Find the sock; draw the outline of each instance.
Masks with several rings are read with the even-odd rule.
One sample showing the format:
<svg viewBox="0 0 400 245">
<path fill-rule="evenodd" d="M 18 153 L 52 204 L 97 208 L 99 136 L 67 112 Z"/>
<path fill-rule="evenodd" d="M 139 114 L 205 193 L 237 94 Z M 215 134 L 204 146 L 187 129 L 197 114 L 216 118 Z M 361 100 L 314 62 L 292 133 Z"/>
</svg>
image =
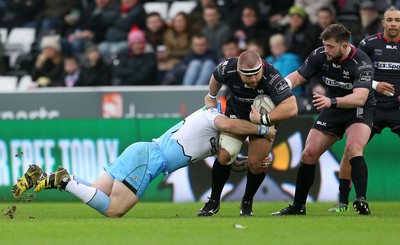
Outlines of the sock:
<svg viewBox="0 0 400 245">
<path fill-rule="evenodd" d="M 351 188 L 351 180 L 347 179 L 339 179 L 339 202 L 348 205 L 348 201 Z"/>
<path fill-rule="evenodd" d="M 102 214 L 106 214 L 105 213 L 108 208 L 110 204 L 110 200 L 108 196 L 103 192 L 100 190 L 80 183 L 72 179 L 68 182 L 68 183 L 65 189 L 67 191 L 71 193 L 87 204 L 91 207 L 95 209 Z"/>
<path fill-rule="evenodd" d="M 218 159 L 216 159 L 213 166 L 212 173 L 212 188 L 211 197 L 209 197 L 213 200 L 219 201 L 220 199 L 223 188 L 230 175 L 231 167 L 230 165 L 223 165 L 218 162 Z"/>
<path fill-rule="evenodd" d="M 243 198 L 243 200 L 252 202 L 253 199 L 255 194 L 265 178 L 266 174 L 267 173 L 255 174 L 254 174 L 250 171 L 248 171 L 247 174 L 247 180 L 245 192 Z"/>
<path fill-rule="evenodd" d="M 83 184 L 87 186 L 88 186 L 92 185 L 87 181 L 81 178 L 76 176 L 77 175 L 70 175 L 71 179 L 72 179 L 80 183 L 81 184 Z"/>
<path fill-rule="evenodd" d="M 301 162 L 298 169 L 296 181 L 296 187 L 294 200 L 293 204 L 296 205 L 302 205 L 306 203 L 307 197 L 310 189 L 314 181 L 315 175 L 315 168 L 316 168 L 315 164 L 313 165 L 306 164 L 302 162 Z"/>
<path fill-rule="evenodd" d="M 354 186 L 356 194 L 356 197 L 362 197 L 366 198 L 367 185 L 368 177 L 368 169 L 365 160 L 362 156 L 358 156 L 351 159 L 350 158 L 350 163 L 352 167 L 351 172 L 351 176 Z"/>
</svg>

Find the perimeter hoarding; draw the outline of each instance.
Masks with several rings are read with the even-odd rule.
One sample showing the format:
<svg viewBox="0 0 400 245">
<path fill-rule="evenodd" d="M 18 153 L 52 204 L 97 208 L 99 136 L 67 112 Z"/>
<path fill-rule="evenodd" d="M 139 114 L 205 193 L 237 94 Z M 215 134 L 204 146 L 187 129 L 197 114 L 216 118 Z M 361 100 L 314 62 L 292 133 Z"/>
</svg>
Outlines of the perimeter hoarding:
<svg viewBox="0 0 400 245">
<path fill-rule="evenodd" d="M 114 159 L 130 144 L 137 141 L 147 141 L 162 134 L 164 130 L 175 124 L 180 118 L 173 119 L 75 119 L 53 120 L 0 120 L 0 201 L 11 201 L 12 197 L 10 190 L 14 182 L 32 162 L 40 165 L 47 171 L 55 171 L 59 165 L 67 168 L 70 172 L 90 181 L 94 181 L 102 172 L 102 166 Z M 278 125 L 278 133 L 272 153 L 273 162 L 261 187 L 255 196 L 255 200 L 270 201 L 291 201 L 294 192 L 297 169 L 307 133 L 314 120 L 313 116 L 302 116 Z M 400 200 L 398 177 L 400 172 L 399 159 L 395 153 L 398 148 L 398 138 L 388 131 L 384 131 L 382 135 L 376 137 L 370 142 L 365 151 L 365 155 L 369 168 L 369 200 Z M 143 197 L 143 201 L 171 201 L 180 202 L 205 201 L 210 194 L 212 158 L 208 158 L 203 162 L 181 169 L 171 174 L 164 180 L 163 176 L 159 176 L 151 185 Z M 317 168 L 315 181 L 309 196 L 309 201 L 337 201 L 339 163 L 344 146 L 343 140 L 334 145 L 331 150 L 323 155 Z M 223 200 L 239 201 L 243 195 L 246 181 L 245 173 L 232 173 L 223 192 Z M 47 190 L 30 197 L 38 201 L 45 200 L 76 200 L 72 195 L 52 190 Z M 247 143 L 243 148 L 244 155 L 247 150 Z"/>
</svg>

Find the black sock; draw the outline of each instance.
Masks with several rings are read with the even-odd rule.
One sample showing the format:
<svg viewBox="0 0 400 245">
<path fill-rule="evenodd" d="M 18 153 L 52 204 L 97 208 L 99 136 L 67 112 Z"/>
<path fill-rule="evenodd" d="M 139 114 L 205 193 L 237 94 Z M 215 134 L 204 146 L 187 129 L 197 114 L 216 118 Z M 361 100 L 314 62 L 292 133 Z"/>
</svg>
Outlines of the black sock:
<svg viewBox="0 0 400 245">
<path fill-rule="evenodd" d="M 339 202 L 343 203 L 347 205 L 348 205 L 349 194 L 351 189 L 351 180 L 347 179 L 339 179 Z"/>
<path fill-rule="evenodd" d="M 296 205 L 301 205 L 306 203 L 307 197 L 310 189 L 314 181 L 315 175 L 315 168 L 316 168 L 315 164 L 313 165 L 306 164 L 302 162 L 301 162 L 298 169 L 296 183 L 296 187 L 294 201 L 293 203 Z"/>
<path fill-rule="evenodd" d="M 266 173 L 256 174 L 251 173 L 251 171 L 248 171 L 247 174 L 247 180 L 245 192 L 243 198 L 243 200 L 248 201 L 253 201 L 254 196 L 256 193 L 258 189 L 264 180 L 266 175 Z"/>
<path fill-rule="evenodd" d="M 366 198 L 367 187 L 368 175 L 368 169 L 365 160 L 362 156 L 358 156 L 351 159 L 350 158 L 350 163 L 352 167 L 351 172 L 351 176 L 354 186 L 356 194 L 356 197 L 361 197 L 359 196 Z"/>
<path fill-rule="evenodd" d="M 219 201 L 221 197 L 221 194 L 224 186 L 230 175 L 231 167 L 230 165 L 223 165 L 218 162 L 218 159 L 216 159 L 213 165 L 212 172 L 212 188 L 211 197 L 209 197 L 213 200 Z"/>
</svg>

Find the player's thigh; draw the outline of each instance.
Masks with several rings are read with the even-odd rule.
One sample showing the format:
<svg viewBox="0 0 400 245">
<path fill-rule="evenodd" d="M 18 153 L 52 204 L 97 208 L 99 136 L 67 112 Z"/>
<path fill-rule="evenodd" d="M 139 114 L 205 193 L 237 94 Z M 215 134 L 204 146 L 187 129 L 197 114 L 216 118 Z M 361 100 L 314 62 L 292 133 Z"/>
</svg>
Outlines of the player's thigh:
<svg viewBox="0 0 400 245">
<path fill-rule="evenodd" d="M 371 132 L 371 128 L 367 125 L 363 123 L 355 123 L 351 125 L 346 129 L 347 140 L 346 141 L 346 151 L 349 159 L 350 159 L 355 156 L 362 154 L 363 150 L 369 139 Z"/>
<path fill-rule="evenodd" d="M 110 197 L 110 205 L 107 211 L 107 214 L 112 217 L 120 217 L 122 216 L 132 208 L 139 200 L 135 194 L 124 184 L 118 180 L 114 180 L 114 182 L 112 190 Z"/>
<path fill-rule="evenodd" d="M 105 172 L 93 183 L 90 185 L 93 187 L 99 189 L 105 193 L 106 195 L 110 196 L 113 187 L 114 179 L 106 172 Z"/>
<path fill-rule="evenodd" d="M 321 155 L 332 146 L 333 143 L 337 141 L 338 137 L 337 136 L 322 132 L 316 129 L 311 129 L 307 137 L 304 150 L 303 151 L 302 157 L 302 161 L 309 164 L 315 164 L 318 160 Z"/>
</svg>

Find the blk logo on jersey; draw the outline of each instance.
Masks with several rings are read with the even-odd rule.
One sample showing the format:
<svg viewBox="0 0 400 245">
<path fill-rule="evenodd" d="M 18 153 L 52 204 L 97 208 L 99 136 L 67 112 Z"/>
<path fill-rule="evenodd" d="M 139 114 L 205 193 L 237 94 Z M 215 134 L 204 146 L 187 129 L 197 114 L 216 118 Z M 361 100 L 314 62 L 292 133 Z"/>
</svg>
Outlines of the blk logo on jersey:
<svg viewBox="0 0 400 245">
<path fill-rule="evenodd" d="M 386 49 L 395 50 L 397 50 L 397 46 L 393 45 L 386 45 Z"/>
</svg>

